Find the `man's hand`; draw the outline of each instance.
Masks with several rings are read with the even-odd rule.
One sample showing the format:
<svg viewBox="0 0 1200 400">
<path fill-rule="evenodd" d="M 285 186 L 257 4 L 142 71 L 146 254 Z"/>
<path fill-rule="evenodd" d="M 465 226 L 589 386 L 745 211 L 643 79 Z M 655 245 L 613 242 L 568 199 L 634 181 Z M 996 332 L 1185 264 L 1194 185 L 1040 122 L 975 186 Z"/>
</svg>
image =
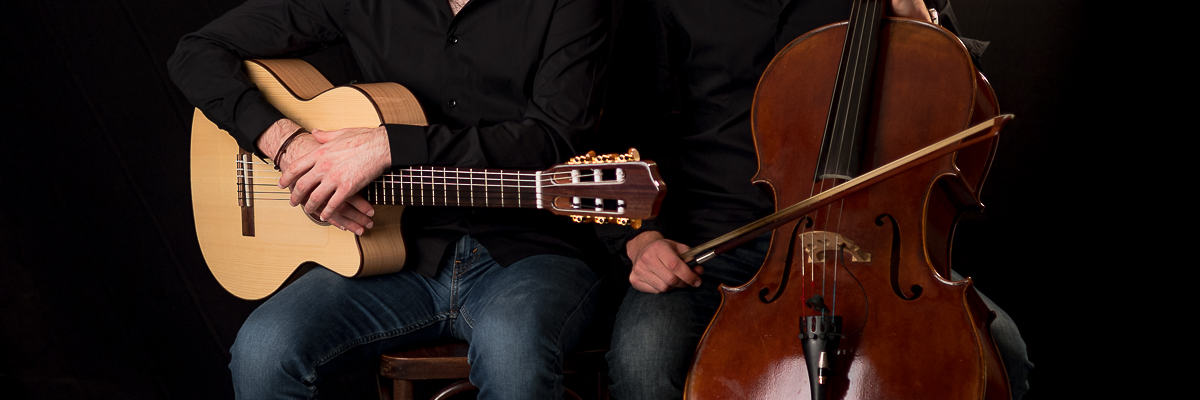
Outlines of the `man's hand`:
<svg viewBox="0 0 1200 400">
<path fill-rule="evenodd" d="M 914 19 L 929 23 L 933 23 L 928 9 L 923 0 L 891 0 L 891 8 L 895 16 Z"/>
<path fill-rule="evenodd" d="M 313 149 L 293 148 L 301 138 L 296 139 L 286 152 L 283 173 L 280 180 L 280 187 L 288 187 L 291 191 L 290 205 L 302 205 L 306 213 L 319 214 L 319 219 L 360 235 L 367 229 L 373 227 L 373 207 L 357 193 L 390 166 L 390 149 L 384 127 L 370 128 L 352 128 L 335 131 L 314 131 L 310 138 L 318 146 Z"/>
<path fill-rule="evenodd" d="M 700 275 L 703 271 L 702 267 L 690 268 L 680 259 L 679 254 L 689 250 L 688 246 L 666 239 L 659 232 L 649 231 L 640 234 L 628 242 L 626 246 L 627 253 L 634 264 L 629 278 L 632 286 L 637 290 L 648 293 L 662 293 L 673 289 L 688 286 L 698 287 L 701 283 Z"/>
</svg>

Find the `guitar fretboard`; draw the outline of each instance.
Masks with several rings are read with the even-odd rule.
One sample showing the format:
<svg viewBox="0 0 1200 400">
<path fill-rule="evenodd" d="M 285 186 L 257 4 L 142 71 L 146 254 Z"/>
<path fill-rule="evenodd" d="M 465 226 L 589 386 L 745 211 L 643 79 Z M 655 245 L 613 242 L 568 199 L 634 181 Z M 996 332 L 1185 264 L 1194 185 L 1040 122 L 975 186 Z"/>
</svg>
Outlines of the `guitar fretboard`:
<svg viewBox="0 0 1200 400">
<path fill-rule="evenodd" d="M 363 193 L 371 203 L 384 205 L 447 206 L 513 208 L 541 208 L 539 191 L 541 187 L 539 180 L 546 179 L 541 172 L 518 171 L 514 170 L 448 168 L 440 167 L 412 167 L 385 174 L 366 188 Z"/>
<path fill-rule="evenodd" d="M 631 164 L 600 165 L 557 165 L 548 170 L 536 171 L 442 167 L 412 167 L 389 172 L 367 185 L 360 193 L 371 203 L 381 205 L 475 207 L 483 208 L 538 208 L 575 217 L 626 218 L 627 196 L 638 196 L 638 192 L 631 189 L 624 168 L 632 166 L 631 171 L 648 171 L 645 164 Z M 243 159 L 237 161 L 237 190 L 239 204 L 245 208 L 253 207 L 255 201 L 289 201 L 291 194 L 289 190 L 278 188 L 278 173 L 262 167 L 267 164 Z M 644 181 L 654 178 L 643 172 L 635 176 Z M 268 178 L 258 179 L 256 173 L 264 173 Z M 643 206 L 639 206 L 640 213 L 651 212 Z M 646 186 L 653 188 L 658 186 L 651 180 Z M 622 189 L 629 191 L 624 195 L 614 191 Z M 634 204 L 646 204 L 642 200 Z"/>
</svg>

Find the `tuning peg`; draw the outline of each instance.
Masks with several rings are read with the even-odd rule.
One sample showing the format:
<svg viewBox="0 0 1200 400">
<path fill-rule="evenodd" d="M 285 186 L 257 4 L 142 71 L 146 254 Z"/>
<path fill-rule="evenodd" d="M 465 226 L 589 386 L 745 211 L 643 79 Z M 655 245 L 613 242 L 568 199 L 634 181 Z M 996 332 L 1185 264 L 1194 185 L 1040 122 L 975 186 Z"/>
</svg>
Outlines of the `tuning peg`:
<svg viewBox="0 0 1200 400">
<path fill-rule="evenodd" d="M 633 162 L 640 161 L 640 154 L 635 148 L 631 148 L 624 154 L 615 154 L 611 153 L 605 154 L 596 154 L 595 151 L 589 151 L 586 154 L 574 157 L 568 160 L 567 165 L 592 164 L 617 163 L 622 162 Z"/>
<path fill-rule="evenodd" d="M 596 157 L 596 153 L 593 151 L 588 151 L 586 154 L 574 157 L 568 160 L 567 165 L 576 165 L 581 164 L 592 163 Z"/>
<path fill-rule="evenodd" d="M 630 148 L 627 153 L 618 157 L 618 161 L 621 162 L 640 161 L 640 153 L 634 148 Z"/>
<path fill-rule="evenodd" d="M 613 218 L 611 222 L 619 225 L 626 226 L 630 226 L 635 229 L 640 228 L 641 224 L 641 220 L 636 219 L 622 218 Z"/>
<path fill-rule="evenodd" d="M 641 228 L 641 220 L 635 219 L 611 217 L 599 216 L 586 216 L 574 215 L 570 217 L 573 222 L 580 223 L 614 224 L 625 226 L 630 226 L 635 229 Z"/>
</svg>

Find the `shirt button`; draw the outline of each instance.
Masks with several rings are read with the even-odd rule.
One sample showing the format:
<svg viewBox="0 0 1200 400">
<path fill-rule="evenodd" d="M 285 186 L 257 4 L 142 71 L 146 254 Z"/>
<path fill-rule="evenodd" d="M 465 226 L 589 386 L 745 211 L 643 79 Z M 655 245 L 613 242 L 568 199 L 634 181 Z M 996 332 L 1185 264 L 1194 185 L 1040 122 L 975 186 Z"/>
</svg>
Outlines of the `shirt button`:
<svg viewBox="0 0 1200 400">
<path fill-rule="evenodd" d="M 457 104 L 456 100 L 452 99 L 450 100 L 448 100 L 446 104 L 450 107 L 455 107 Z"/>
<path fill-rule="evenodd" d="M 453 36 L 448 39 L 448 43 L 452 44 L 456 44 L 460 41 L 459 40 L 457 36 Z"/>
</svg>

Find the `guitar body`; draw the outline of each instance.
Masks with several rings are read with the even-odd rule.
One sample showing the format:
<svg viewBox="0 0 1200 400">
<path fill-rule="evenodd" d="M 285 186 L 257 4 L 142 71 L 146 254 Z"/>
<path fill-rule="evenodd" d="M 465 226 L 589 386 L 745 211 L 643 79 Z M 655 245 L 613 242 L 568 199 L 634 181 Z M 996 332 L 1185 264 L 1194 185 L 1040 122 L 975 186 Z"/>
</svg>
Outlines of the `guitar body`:
<svg viewBox="0 0 1200 400">
<path fill-rule="evenodd" d="M 191 149 L 191 176 L 193 203 L 198 241 L 210 269 L 221 285 L 236 296 L 250 300 L 266 297 L 282 286 L 301 264 L 311 261 L 349 278 L 397 272 L 404 266 L 405 254 L 400 225 L 403 206 L 376 205 L 375 227 L 360 236 L 314 220 L 297 207 L 291 207 L 286 200 L 254 200 L 251 207 L 244 207 L 239 197 L 239 147 L 235 140 L 196 110 L 194 116 Z M 334 87 L 309 64 L 298 60 L 254 60 L 245 62 L 247 73 L 271 103 L 292 120 L 309 130 L 333 130 L 351 127 L 371 127 L 386 123 L 426 125 L 426 120 L 415 97 L 406 89 L 395 83 L 377 83 Z M 275 191 L 284 193 L 274 197 L 286 199 L 286 190 L 274 187 L 280 175 L 268 165 L 260 163 L 249 168 L 257 191 Z"/>
</svg>

